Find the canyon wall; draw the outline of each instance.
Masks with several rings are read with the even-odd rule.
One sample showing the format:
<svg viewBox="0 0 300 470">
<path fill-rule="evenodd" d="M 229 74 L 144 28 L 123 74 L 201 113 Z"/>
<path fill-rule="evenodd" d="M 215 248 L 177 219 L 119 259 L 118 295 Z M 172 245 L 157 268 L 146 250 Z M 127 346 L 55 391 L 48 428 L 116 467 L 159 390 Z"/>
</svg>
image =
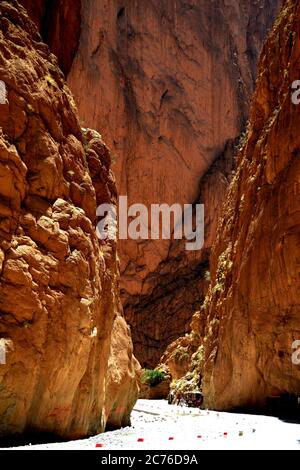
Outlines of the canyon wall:
<svg viewBox="0 0 300 470">
<path fill-rule="evenodd" d="M 242 131 L 247 118 L 249 101 L 256 74 L 256 61 L 266 34 L 273 21 L 278 0 L 260 0 L 255 3 L 251 0 L 187 0 L 148 1 L 124 0 L 82 0 L 82 15 L 80 44 L 68 77 L 68 82 L 76 98 L 83 125 L 99 129 L 115 155 L 114 169 L 120 195 L 127 195 L 129 204 L 142 203 L 149 207 L 151 203 L 184 204 L 199 200 L 206 205 L 206 242 L 203 251 L 187 253 L 183 243 L 166 240 L 121 240 L 119 246 L 121 265 L 121 293 L 126 316 L 132 328 L 135 351 L 143 366 L 154 366 L 167 345 L 181 334 L 188 331 L 192 314 L 200 305 L 205 293 L 208 256 L 221 204 L 230 179 L 233 166 L 233 153 L 228 150 Z M 220 157 L 221 163 L 211 166 Z M 224 163 L 224 152 L 228 159 Z"/>
<path fill-rule="evenodd" d="M 57 59 L 43 42 L 33 23 L 16 1 L 0 1 L 0 78 L 6 85 L 6 102 L 0 105 L 0 333 L 1 361 L 5 349 L 5 363 L 0 363 L 0 436 L 30 433 L 52 433 L 69 439 L 102 432 L 107 425 L 112 427 L 129 424 L 130 412 L 138 393 L 137 379 L 138 365 L 133 355 L 129 329 L 123 318 L 118 289 L 118 267 L 115 242 L 100 244 L 96 236 L 96 207 L 102 202 L 116 203 L 117 197 L 115 182 L 110 169 L 110 154 L 97 131 L 81 130 L 76 107 L 71 94 L 57 65 Z"/>
<path fill-rule="evenodd" d="M 142 203 L 149 207 L 153 203 L 181 204 L 198 202 L 205 203 L 205 245 L 200 252 L 186 252 L 184 242 L 168 240 L 120 240 L 119 253 L 121 264 L 121 294 L 126 316 L 132 328 L 135 351 L 142 365 L 149 367 L 156 365 L 162 353 L 170 342 L 189 331 L 192 314 L 203 302 L 208 283 L 208 258 L 223 200 L 234 169 L 234 155 L 248 116 L 249 102 L 255 80 L 257 59 L 266 34 L 273 22 L 279 0 L 187 0 L 91 0 L 59 1 L 50 2 L 22 0 L 39 26 L 43 36 L 60 60 L 61 65 L 68 75 L 68 81 L 77 103 L 82 125 L 99 130 L 113 153 L 114 166 L 119 194 L 128 196 L 128 204 Z M 77 19 L 81 7 L 81 17 Z"/>
<path fill-rule="evenodd" d="M 81 30 L 81 0 L 19 0 L 19 3 L 25 7 L 30 17 L 36 24 L 44 41 L 48 44 L 51 50 L 57 57 L 60 67 L 66 76 L 69 72 L 78 49 Z"/>
<path fill-rule="evenodd" d="M 292 103 L 292 83 L 300 78 L 300 39 L 299 35 L 300 19 L 300 6 L 298 2 L 287 0 L 283 5 L 274 29 L 264 47 L 260 61 L 257 84 L 253 99 L 247 135 L 244 147 L 238 158 L 237 172 L 231 184 L 223 210 L 211 259 L 211 274 L 212 282 L 202 310 L 195 314 L 190 341 L 182 337 L 181 346 L 188 353 L 194 353 L 187 362 L 189 366 L 189 372 L 177 385 L 177 390 L 201 387 L 204 397 L 204 406 L 220 409 L 230 409 L 238 407 L 259 407 L 265 405 L 268 397 L 289 393 L 300 396 L 300 369 L 298 364 L 299 354 L 292 361 L 293 342 L 300 339 L 300 304 L 299 300 L 300 276 L 300 106 Z M 179 340 L 172 353 L 181 345 Z M 170 356 L 163 359 L 170 362 Z"/>
</svg>

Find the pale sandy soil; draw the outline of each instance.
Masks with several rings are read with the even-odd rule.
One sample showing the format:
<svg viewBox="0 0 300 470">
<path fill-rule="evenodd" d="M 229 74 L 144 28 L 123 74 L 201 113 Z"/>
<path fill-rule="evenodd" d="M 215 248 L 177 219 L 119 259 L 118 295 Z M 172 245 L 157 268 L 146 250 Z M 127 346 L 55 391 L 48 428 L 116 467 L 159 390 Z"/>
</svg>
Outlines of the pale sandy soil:
<svg viewBox="0 0 300 470">
<path fill-rule="evenodd" d="M 219 413 L 169 405 L 163 400 L 138 400 L 132 415 L 132 426 L 115 431 L 109 432 L 87 439 L 54 444 L 47 444 L 19 447 L 19 449 L 33 450 L 38 449 L 73 449 L 107 450 L 150 449 L 157 450 L 169 449 L 180 450 L 231 449 L 300 449 L 300 425 L 285 422 L 273 417 L 224 413 Z"/>
</svg>

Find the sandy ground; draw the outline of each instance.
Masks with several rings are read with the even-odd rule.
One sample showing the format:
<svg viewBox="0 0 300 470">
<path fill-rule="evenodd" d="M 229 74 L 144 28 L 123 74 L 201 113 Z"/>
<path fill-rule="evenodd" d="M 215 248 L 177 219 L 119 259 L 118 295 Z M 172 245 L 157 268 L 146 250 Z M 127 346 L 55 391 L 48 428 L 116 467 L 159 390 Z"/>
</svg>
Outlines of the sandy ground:
<svg viewBox="0 0 300 470">
<path fill-rule="evenodd" d="M 109 432 L 87 439 L 54 444 L 47 444 L 18 447 L 18 449 L 27 450 L 44 449 L 51 450 L 72 450 L 76 449 L 93 450 L 127 450 L 131 449 L 172 450 L 238 449 L 295 449 L 300 450 L 300 425 L 285 422 L 273 417 L 214 412 L 169 405 L 163 400 L 138 400 L 132 415 L 132 427 L 128 427 L 115 431 Z"/>
</svg>

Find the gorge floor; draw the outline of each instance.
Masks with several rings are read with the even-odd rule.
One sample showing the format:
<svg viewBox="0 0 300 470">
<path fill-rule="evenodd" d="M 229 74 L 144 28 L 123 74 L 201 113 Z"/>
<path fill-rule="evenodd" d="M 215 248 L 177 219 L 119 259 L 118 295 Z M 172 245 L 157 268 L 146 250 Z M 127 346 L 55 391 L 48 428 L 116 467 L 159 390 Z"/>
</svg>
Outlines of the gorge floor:
<svg viewBox="0 0 300 470">
<path fill-rule="evenodd" d="M 116 450 L 120 451 L 131 450 L 184 450 L 251 449 L 289 449 L 300 450 L 300 424 L 286 422 L 274 417 L 258 415 L 250 415 L 202 410 L 170 405 L 164 400 L 138 400 L 132 414 L 132 426 L 98 435 L 87 439 L 60 443 L 33 445 L 18 447 L 23 450 L 99 450 Z"/>
</svg>

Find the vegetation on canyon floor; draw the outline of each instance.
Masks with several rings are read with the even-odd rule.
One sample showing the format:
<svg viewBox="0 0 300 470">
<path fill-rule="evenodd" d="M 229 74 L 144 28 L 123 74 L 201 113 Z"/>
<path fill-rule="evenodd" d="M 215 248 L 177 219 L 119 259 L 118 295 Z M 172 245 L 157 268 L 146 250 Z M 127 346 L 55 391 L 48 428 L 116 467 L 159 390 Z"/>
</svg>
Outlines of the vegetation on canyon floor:
<svg viewBox="0 0 300 470">
<path fill-rule="evenodd" d="M 165 380 L 166 376 L 164 372 L 159 370 L 153 369 L 155 370 L 149 369 L 145 369 L 142 376 L 141 381 L 142 379 L 142 383 L 149 385 L 150 387 L 154 387 L 156 386 L 164 380 Z"/>
</svg>

